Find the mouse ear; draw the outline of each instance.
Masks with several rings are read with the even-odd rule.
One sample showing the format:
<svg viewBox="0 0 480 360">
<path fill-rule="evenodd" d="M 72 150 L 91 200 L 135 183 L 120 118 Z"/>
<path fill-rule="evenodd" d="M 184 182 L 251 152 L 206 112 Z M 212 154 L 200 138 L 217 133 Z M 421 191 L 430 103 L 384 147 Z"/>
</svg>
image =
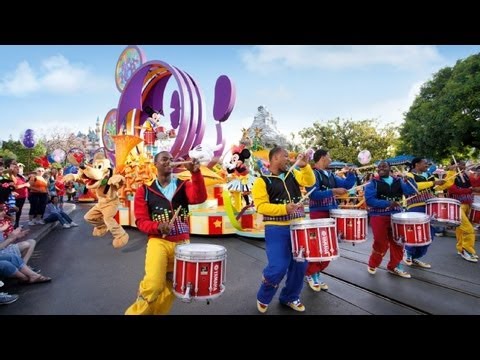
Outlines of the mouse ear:
<svg viewBox="0 0 480 360">
<path fill-rule="evenodd" d="M 241 153 L 241 156 L 245 159 L 246 159 L 250 158 L 251 154 L 249 150 L 247 149 L 243 149 Z"/>
<path fill-rule="evenodd" d="M 146 106 L 143 108 L 143 112 L 147 113 L 150 116 L 152 116 L 154 112 L 154 111 L 150 106 Z"/>
</svg>

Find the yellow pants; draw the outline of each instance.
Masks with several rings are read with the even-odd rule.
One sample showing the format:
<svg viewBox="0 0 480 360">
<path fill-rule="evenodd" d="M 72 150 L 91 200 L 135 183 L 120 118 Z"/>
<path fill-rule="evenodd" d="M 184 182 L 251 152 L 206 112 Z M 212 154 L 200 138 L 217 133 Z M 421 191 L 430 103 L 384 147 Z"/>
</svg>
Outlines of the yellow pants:
<svg viewBox="0 0 480 360">
<path fill-rule="evenodd" d="M 471 223 L 468 218 L 468 214 L 470 209 L 470 204 L 461 204 L 461 224 L 456 229 L 456 240 L 457 238 L 456 247 L 457 251 L 460 252 L 464 249 L 472 254 L 476 254 L 475 248 L 475 232 L 473 227 Z"/>
<path fill-rule="evenodd" d="M 167 273 L 173 271 L 175 250 L 176 245 L 189 243 L 189 240 L 177 243 L 172 242 L 159 238 L 149 238 L 146 249 L 145 272 L 144 279 L 140 282 L 137 300 L 126 310 L 125 315 L 163 315 L 168 314 L 173 304 L 175 298 L 172 281 L 167 280 Z"/>
</svg>

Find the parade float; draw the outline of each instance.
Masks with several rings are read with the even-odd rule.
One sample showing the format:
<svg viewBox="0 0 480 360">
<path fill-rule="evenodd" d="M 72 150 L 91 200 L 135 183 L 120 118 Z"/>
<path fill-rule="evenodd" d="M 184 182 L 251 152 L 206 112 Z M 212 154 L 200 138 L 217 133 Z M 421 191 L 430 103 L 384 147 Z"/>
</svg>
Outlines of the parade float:
<svg viewBox="0 0 480 360">
<path fill-rule="evenodd" d="M 156 168 L 153 162 L 154 155 L 163 150 L 169 151 L 175 159 L 201 158 L 201 171 L 204 176 L 209 196 L 205 203 L 189 207 L 191 233 L 201 235 L 225 235 L 255 228 L 253 209 L 231 199 L 236 196 L 235 191 L 224 191 L 227 183 L 227 174 L 219 163 L 225 149 L 225 140 L 222 133 L 222 123 L 229 118 L 235 103 L 235 89 L 233 83 L 228 76 L 222 75 L 216 80 L 213 107 L 213 119 L 216 123 L 216 145 L 204 144 L 204 138 L 207 119 L 207 110 L 204 97 L 195 79 L 185 71 L 163 61 L 156 60 L 148 61 L 140 48 L 136 46 L 128 46 L 120 55 L 116 65 L 115 74 L 116 85 L 121 94 L 117 108 L 111 109 L 105 117 L 102 129 L 102 137 L 105 153 L 115 167 L 115 172 L 124 176 L 127 184 L 120 193 L 122 204 L 116 216 L 117 221 L 122 225 L 135 226 L 133 200 L 135 192 L 141 184 L 151 181 L 156 175 Z M 186 179 L 191 173 L 178 168 L 175 176 Z M 231 218 L 238 220 L 232 224 Z"/>
</svg>

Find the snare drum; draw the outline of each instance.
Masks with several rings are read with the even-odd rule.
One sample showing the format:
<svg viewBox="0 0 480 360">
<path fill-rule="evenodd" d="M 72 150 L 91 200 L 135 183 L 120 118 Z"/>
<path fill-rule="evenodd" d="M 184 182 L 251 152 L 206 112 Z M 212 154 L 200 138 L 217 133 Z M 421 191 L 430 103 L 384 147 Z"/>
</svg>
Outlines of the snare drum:
<svg viewBox="0 0 480 360">
<path fill-rule="evenodd" d="M 393 232 L 393 239 L 398 243 L 402 242 L 410 246 L 423 246 L 431 243 L 430 218 L 428 215 L 416 212 L 412 212 L 408 213 L 399 213 L 391 215 L 391 220 Z"/>
<path fill-rule="evenodd" d="M 459 200 L 448 198 L 434 198 L 426 201 L 426 214 L 430 216 L 433 225 L 460 226 L 460 219 L 461 204 Z"/>
<path fill-rule="evenodd" d="M 182 301 L 189 302 L 193 299 L 209 301 L 218 297 L 224 292 L 226 255 L 226 250 L 223 246 L 207 244 L 187 244 L 176 246 L 175 251 L 174 275 L 173 290 L 176 296 L 182 299 Z"/>
<path fill-rule="evenodd" d="M 480 225 L 480 203 L 473 203 L 470 210 L 469 215 L 469 219 L 473 225 Z"/>
<path fill-rule="evenodd" d="M 335 219 L 336 223 L 336 229 L 338 234 L 339 240 L 355 243 L 360 243 L 366 241 L 367 237 L 367 211 L 363 210 L 335 209 L 331 209 L 330 212 L 330 216 Z"/>
<path fill-rule="evenodd" d="M 299 221 L 290 225 L 291 238 L 293 258 L 297 261 L 301 262 L 306 260 L 313 262 L 329 261 L 339 257 L 339 252 L 337 236 L 335 224 L 335 220 L 330 218 L 306 220 Z"/>
</svg>

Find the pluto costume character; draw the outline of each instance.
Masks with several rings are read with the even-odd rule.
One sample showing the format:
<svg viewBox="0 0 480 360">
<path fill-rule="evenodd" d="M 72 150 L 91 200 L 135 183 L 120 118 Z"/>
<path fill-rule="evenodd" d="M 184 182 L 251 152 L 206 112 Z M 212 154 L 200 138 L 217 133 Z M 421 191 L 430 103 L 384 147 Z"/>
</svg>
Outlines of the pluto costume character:
<svg viewBox="0 0 480 360">
<path fill-rule="evenodd" d="M 125 246 L 129 240 L 129 236 L 125 231 L 122 226 L 118 224 L 114 217 L 117 213 L 120 202 L 118 197 L 117 192 L 125 183 L 125 178 L 121 175 L 117 174 L 113 175 L 113 170 L 110 161 L 105 158 L 103 154 L 97 154 L 94 158 L 93 163 L 80 166 L 79 174 L 69 174 L 64 177 L 65 181 L 71 180 L 81 182 L 85 184 L 87 189 L 94 190 L 98 198 L 98 203 L 85 214 L 84 219 L 88 222 L 94 225 L 93 236 L 103 236 L 109 231 L 113 234 L 113 240 L 112 244 L 116 249 Z"/>
</svg>

